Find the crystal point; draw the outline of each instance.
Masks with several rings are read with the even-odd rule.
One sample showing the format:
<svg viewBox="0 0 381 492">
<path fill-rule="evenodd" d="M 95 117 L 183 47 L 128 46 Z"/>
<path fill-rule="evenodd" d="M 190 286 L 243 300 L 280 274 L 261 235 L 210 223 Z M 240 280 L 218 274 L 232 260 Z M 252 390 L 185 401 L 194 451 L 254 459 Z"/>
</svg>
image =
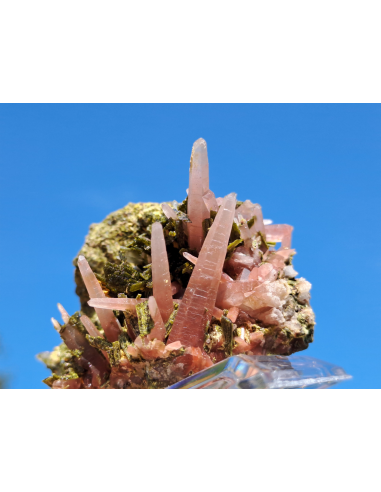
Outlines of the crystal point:
<svg viewBox="0 0 381 492">
<path fill-rule="evenodd" d="M 152 340 L 156 339 L 162 341 L 164 340 L 166 332 L 165 326 L 159 309 L 156 300 L 154 296 L 150 296 L 148 301 L 149 311 L 152 318 L 155 324 L 149 335 L 147 337 L 148 340 Z M 172 304 L 172 310 L 173 308 L 173 302 Z"/>
<path fill-rule="evenodd" d="M 94 324 L 86 315 L 82 315 L 80 319 L 82 323 L 85 327 L 90 336 L 95 338 L 97 337 L 104 338 L 102 334 L 97 328 Z M 109 357 L 106 351 L 105 350 L 101 350 L 106 360 L 109 362 Z"/>
<path fill-rule="evenodd" d="M 104 338 L 100 331 L 98 330 L 94 324 L 86 315 L 82 315 L 80 319 L 81 319 L 82 324 L 84 325 L 90 336 L 95 337 L 99 337 Z"/>
<path fill-rule="evenodd" d="M 54 327 L 57 332 L 60 332 L 61 328 L 61 326 L 59 322 L 54 318 L 52 316 L 51 321 Z"/>
<path fill-rule="evenodd" d="M 165 215 L 168 219 L 171 218 L 175 220 L 179 219 L 178 218 L 175 212 L 167 203 L 163 202 L 161 205 L 163 211 Z"/>
<path fill-rule="evenodd" d="M 173 305 L 171 281 L 166 247 L 162 225 L 158 221 L 152 224 L 151 243 L 152 271 L 153 295 L 156 301 L 163 319 L 165 324 L 173 310 Z"/>
<path fill-rule="evenodd" d="M 78 266 L 90 298 L 105 298 L 105 295 L 97 279 L 84 256 L 80 255 L 78 258 Z M 120 329 L 119 324 L 113 313 L 106 309 L 95 308 L 98 318 L 108 340 L 111 342 L 117 341 L 120 333 Z"/>
<path fill-rule="evenodd" d="M 65 324 L 69 322 L 70 317 L 68 313 L 60 303 L 57 304 L 58 309 L 60 312 L 62 319 Z"/>
<path fill-rule="evenodd" d="M 210 212 L 205 204 L 203 196 L 209 191 L 209 168 L 206 142 L 202 139 L 198 139 L 194 144 L 192 150 L 190 165 L 189 191 L 188 196 L 188 216 L 192 223 L 187 223 L 188 238 L 189 248 L 200 252 L 203 241 L 203 234 L 202 221 L 210 217 Z"/>
<path fill-rule="evenodd" d="M 217 201 L 214 194 L 211 190 L 208 190 L 203 196 L 203 200 L 205 205 L 210 212 L 212 210 L 216 212 L 218 211 L 218 206 Z"/>
</svg>

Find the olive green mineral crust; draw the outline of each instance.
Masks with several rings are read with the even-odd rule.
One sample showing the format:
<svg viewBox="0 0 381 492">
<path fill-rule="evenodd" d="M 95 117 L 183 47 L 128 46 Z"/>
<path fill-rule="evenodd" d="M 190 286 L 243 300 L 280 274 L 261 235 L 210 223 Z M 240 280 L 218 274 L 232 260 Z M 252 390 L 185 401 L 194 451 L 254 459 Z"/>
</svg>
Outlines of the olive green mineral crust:
<svg viewBox="0 0 381 492">
<path fill-rule="evenodd" d="M 43 382 L 51 387 L 54 381 L 60 379 L 66 380 L 71 379 L 75 379 L 84 374 L 83 368 L 78 363 L 78 357 L 81 355 L 75 351 L 70 351 L 64 343 L 59 344 L 61 345 L 55 347 L 52 352 L 43 352 L 37 355 L 38 360 L 44 363 L 48 369 L 52 370 L 52 375 L 45 379 Z"/>
</svg>

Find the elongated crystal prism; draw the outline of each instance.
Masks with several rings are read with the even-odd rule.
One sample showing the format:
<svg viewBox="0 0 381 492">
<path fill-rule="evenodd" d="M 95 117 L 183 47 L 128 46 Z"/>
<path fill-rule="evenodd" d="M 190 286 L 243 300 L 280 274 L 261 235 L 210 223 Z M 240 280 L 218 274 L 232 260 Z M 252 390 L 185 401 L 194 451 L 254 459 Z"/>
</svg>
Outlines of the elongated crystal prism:
<svg viewBox="0 0 381 492">
<path fill-rule="evenodd" d="M 153 328 L 147 337 L 148 340 L 152 340 L 156 339 L 162 341 L 164 340 L 166 332 L 165 326 L 158 306 L 156 300 L 154 296 L 150 296 L 148 302 L 149 310 L 151 317 L 155 324 Z M 172 307 L 173 309 L 173 302 Z"/>
<path fill-rule="evenodd" d="M 90 298 L 105 298 L 105 295 L 97 279 L 84 256 L 80 255 L 78 258 L 78 266 Z M 108 310 L 97 308 L 95 309 L 101 325 L 104 331 L 108 341 L 112 342 L 117 341 L 120 333 L 120 328 L 118 322 L 113 313 Z"/>
<path fill-rule="evenodd" d="M 80 319 L 82 323 L 85 327 L 91 337 L 99 337 L 104 338 L 102 334 L 93 323 L 86 315 L 82 315 Z M 101 351 L 105 358 L 108 363 L 109 361 L 109 357 L 106 351 L 105 350 L 101 350 Z"/>
<path fill-rule="evenodd" d="M 70 317 L 68 313 L 60 303 L 57 304 L 58 309 L 60 312 L 62 319 L 65 324 L 69 322 Z"/>
<path fill-rule="evenodd" d="M 95 337 L 99 337 L 104 338 L 100 331 L 99 331 L 93 323 L 86 315 L 82 315 L 80 319 L 81 319 L 82 324 L 84 325 L 90 336 Z"/>
<path fill-rule="evenodd" d="M 189 261 L 193 264 L 196 265 L 197 261 L 197 257 L 194 256 L 187 252 L 183 252 L 183 256 Z"/>
<path fill-rule="evenodd" d="M 204 341 L 204 331 L 206 322 L 210 320 L 214 309 L 228 242 L 233 221 L 237 196 L 233 192 L 225 198 L 209 231 L 198 258 L 177 314 L 173 327 L 169 336 L 168 344 L 179 340 L 183 345 L 202 348 Z"/>
<path fill-rule="evenodd" d="M 136 311 L 136 305 L 141 302 L 147 301 L 147 298 L 142 298 L 138 299 L 132 298 L 93 298 L 88 301 L 88 305 L 96 309 L 111 310 L 119 310 L 123 311 L 128 310 Z"/>
<path fill-rule="evenodd" d="M 205 204 L 203 196 L 209 191 L 209 168 L 206 141 L 200 138 L 193 145 L 190 164 L 189 191 L 188 198 L 188 216 L 192 223 L 187 223 L 188 238 L 189 248 L 200 252 L 203 241 L 203 234 L 202 221 L 210 217 L 210 212 Z"/>
<path fill-rule="evenodd" d="M 166 323 L 173 310 L 173 305 L 171 281 L 169 267 L 168 259 L 162 225 L 158 222 L 152 223 L 151 242 L 152 270 L 153 296 L 154 296 L 160 311 L 164 323 Z"/>
<path fill-rule="evenodd" d="M 175 212 L 167 203 L 163 202 L 161 205 L 162 209 L 164 213 L 167 218 L 172 218 L 175 220 L 177 220 L 177 216 Z"/>
<path fill-rule="evenodd" d="M 61 325 L 60 324 L 55 318 L 51 317 L 51 321 L 56 331 L 60 332 L 61 328 Z"/>
<path fill-rule="evenodd" d="M 203 200 L 208 210 L 210 211 L 212 210 L 216 212 L 218 211 L 218 206 L 217 201 L 214 194 L 211 190 L 208 190 L 203 196 Z"/>
</svg>

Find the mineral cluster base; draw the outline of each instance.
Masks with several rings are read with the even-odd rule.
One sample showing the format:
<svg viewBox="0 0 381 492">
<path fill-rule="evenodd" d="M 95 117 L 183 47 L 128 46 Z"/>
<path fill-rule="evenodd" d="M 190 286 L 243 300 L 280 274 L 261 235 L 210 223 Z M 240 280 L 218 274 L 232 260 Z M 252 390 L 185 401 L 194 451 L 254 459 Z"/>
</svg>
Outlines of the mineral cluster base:
<svg viewBox="0 0 381 492">
<path fill-rule="evenodd" d="M 245 354 L 249 356 L 288 355 L 307 348 L 313 337 L 315 321 L 309 302 L 311 284 L 303 278 L 298 278 L 292 262 L 296 251 L 291 246 L 293 228 L 286 224 L 275 224 L 263 219 L 261 206 L 248 200 L 238 202 L 234 192 L 220 199 L 209 189 L 209 168 L 206 142 L 201 138 L 194 143 L 191 156 L 188 196 L 181 202 L 131 204 L 111 214 L 101 224 L 92 224 L 84 245 L 74 261 L 77 291 L 81 304 L 80 311 L 70 316 L 60 304 L 62 323 L 52 318 L 52 322 L 63 342 L 51 352 L 43 352 L 38 356 L 53 373 L 44 382 L 54 389 L 105 388 L 164 388 L 175 384 L 234 355 Z"/>
</svg>

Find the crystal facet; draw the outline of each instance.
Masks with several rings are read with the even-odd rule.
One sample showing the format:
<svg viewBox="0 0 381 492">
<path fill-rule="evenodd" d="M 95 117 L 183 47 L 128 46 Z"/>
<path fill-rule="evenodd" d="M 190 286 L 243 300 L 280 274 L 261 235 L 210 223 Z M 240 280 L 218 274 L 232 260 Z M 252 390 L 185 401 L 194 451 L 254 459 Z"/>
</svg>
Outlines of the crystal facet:
<svg viewBox="0 0 381 492">
<path fill-rule="evenodd" d="M 173 305 L 171 281 L 166 246 L 161 223 L 156 222 L 152 225 L 151 242 L 152 272 L 153 294 L 155 298 L 161 314 L 164 324 L 168 321 L 169 317 L 173 310 Z"/>
<path fill-rule="evenodd" d="M 234 215 L 236 200 L 236 195 L 232 193 L 226 197 L 218 212 L 214 222 L 210 229 L 199 255 L 196 267 L 190 279 L 168 340 L 169 343 L 179 340 L 183 345 L 202 348 L 204 343 L 204 328 L 207 321 L 211 319 L 216 299 L 228 242 Z"/>
</svg>

